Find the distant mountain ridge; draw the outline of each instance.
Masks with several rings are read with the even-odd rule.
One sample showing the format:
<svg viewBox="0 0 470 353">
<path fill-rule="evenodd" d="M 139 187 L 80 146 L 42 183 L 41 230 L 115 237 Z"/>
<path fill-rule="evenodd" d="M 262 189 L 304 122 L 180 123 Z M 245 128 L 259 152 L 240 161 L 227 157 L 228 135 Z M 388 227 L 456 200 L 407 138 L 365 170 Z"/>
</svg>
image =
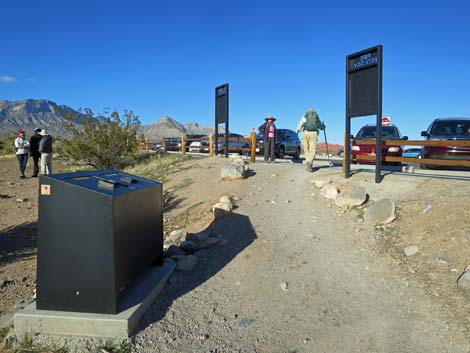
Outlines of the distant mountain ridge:
<svg viewBox="0 0 470 353">
<path fill-rule="evenodd" d="M 45 99 L 26 99 L 17 101 L 0 100 L 0 137 L 12 134 L 16 134 L 19 129 L 25 130 L 27 136 L 31 135 L 36 127 L 42 128 L 47 130 L 52 135 L 67 138 L 71 135 L 64 126 L 65 121 L 65 113 L 68 111 L 75 115 L 80 113 L 65 105 L 59 105 L 52 101 Z M 152 124 L 142 125 L 139 129 L 139 133 L 150 139 L 158 139 L 162 137 L 179 137 L 184 134 L 199 134 L 206 135 L 214 131 L 214 127 L 202 126 L 195 122 L 183 124 L 169 117 L 164 117 Z M 220 128 L 221 132 L 225 131 Z"/>
</svg>

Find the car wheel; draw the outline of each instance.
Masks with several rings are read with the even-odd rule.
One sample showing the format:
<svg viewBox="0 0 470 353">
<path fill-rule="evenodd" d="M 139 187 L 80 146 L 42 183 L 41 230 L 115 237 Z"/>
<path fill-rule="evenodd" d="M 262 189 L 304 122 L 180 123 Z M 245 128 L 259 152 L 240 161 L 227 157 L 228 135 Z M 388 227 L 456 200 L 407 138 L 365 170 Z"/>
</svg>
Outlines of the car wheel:
<svg viewBox="0 0 470 353">
<path fill-rule="evenodd" d="M 301 154 L 300 148 L 297 148 L 296 152 L 293 157 L 294 160 L 296 160 L 300 159 L 300 152 Z"/>
<path fill-rule="evenodd" d="M 278 158 L 283 159 L 285 155 L 285 150 L 284 146 L 282 146 L 280 148 L 279 147 Z"/>
</svg>

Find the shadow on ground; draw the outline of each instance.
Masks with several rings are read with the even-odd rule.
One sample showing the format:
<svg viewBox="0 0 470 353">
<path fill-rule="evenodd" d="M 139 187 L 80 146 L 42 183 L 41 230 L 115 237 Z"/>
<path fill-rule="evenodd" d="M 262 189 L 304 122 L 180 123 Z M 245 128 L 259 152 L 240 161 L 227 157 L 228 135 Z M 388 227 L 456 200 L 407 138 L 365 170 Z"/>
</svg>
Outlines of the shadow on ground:
<svg viewBox="0 0 470 353">
<path fill-rule="evenodd" d="M 221 243 L 209 249 L 203 250 L 203 255 L 197 255 L 200 261 L 193 270 L 189 272 L 180 272 L 175 270 L 174 276 L 178 279 L 177 283 L 169 282 L 162 291 L 156 301 L 148 310 L 142 321 L 134 334 L 138 333 L 153 323 L 159 321 L 164 318 L 167 311 L 174 301 L 180 297 L 193 290 L 214 276 L 234 259 L 239 254 L 251 244 L 257 237 L 250 221 L 249 217 L 233 213 L 232 214 L 219 220 L 215 220 L 206 228 L 214 233 L 219 235 L 222 239 Z"/>
<path fill-rule="evenodd" d="M 38 222 L 30 222 L 6 228 L 0 231 L 0 266 L 13 262 L 30 259 L 32 257 L 36 256 L 37 223 Z"/>
</svg>

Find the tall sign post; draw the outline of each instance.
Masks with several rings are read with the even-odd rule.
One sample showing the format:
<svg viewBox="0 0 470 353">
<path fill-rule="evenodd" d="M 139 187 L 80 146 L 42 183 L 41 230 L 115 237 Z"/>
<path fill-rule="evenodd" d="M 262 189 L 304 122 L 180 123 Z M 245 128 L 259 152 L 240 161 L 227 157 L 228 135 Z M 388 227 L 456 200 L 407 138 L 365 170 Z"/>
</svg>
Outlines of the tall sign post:
<svg viewBox="0 0 470 353">
<path fill-rule="evenodd" d="M 218 129 L 218 125 L 225 122 L 225 156 L 228 157 L 229 147 L 229 140 L 228 142 L 229 134 L 229 84 L 227 83 L 222 85 L 215 88 L 215 154 L 218 155 L 218 136 L 219 138 Z"/>
<path fill-rule="evenodd" d="M 375 182 L 380 184 L 381 178 L 382 154 L 382 57 L 383 47 L 380 45 L 354 53 L 346 57 L 346 102 L 345 155 L 345 178 L 350 178 L 350 152 L 351 118 L 372 115 L 376 115 L 376 165 Z"/>
</svg>

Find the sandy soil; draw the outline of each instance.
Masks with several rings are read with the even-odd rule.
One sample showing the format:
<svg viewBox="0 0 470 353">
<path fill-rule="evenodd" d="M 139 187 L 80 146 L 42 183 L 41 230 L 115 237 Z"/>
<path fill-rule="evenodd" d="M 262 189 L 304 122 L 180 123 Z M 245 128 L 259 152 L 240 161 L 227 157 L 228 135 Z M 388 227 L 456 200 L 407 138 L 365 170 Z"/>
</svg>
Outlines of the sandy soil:
<svg viewBox="0 0 470 353">
<path fill-rule="evenodd" d="M 338 168 L 323 168 L 312 174 L 306 172 L 302 165 L 254 163 L 250 177 L 242 181 L 218 182 L 220 167 L 227 161 L 219 158 L 207 158 L 176 166 L 164 187 L 168 197 L 165 217 L 165 233 L 181 227 L 191 233 L 210 227 L 225 239 L 225 243 L 209 249 L 191 273 L 176 272 L 159 299 L 147 313 L 135 337 L 135 352 L 466 352 L 470 351 L 470 306 L 466 296 L 455 283 L 468 262 L 470 221 L 469 209 L 470 189 L 469 181 L 397 175 L 387 175 L 381 184 L 375 184 L 373 173 L 361 172 L 344 181 Z M 19 180 L 16 170 L 16 160 L 0 158 L 0 279 L 10 280 L 0 290 L 0 311 L 5 310 L 19 299 L 33 295 L 35 274 L 35 236 L 37 216 L 37 179 Z M 348 182 L 366 187 L 372 201 L 390 197 L 397 205 L 398 220 L 386 227 L 368 227 L 362 223 L 363 208 L 344 212 L 320 195 L 310 182 L 312 178 L 329 176 L 340 187 Z M 210 208 L 222 194 L 238 197 L 237 207 L 232 215 L 219 221 L 213 221 Z M 405 257 L 403 248 L 415 244 L 419 250 L 416 255 Z"/>
</svg>

